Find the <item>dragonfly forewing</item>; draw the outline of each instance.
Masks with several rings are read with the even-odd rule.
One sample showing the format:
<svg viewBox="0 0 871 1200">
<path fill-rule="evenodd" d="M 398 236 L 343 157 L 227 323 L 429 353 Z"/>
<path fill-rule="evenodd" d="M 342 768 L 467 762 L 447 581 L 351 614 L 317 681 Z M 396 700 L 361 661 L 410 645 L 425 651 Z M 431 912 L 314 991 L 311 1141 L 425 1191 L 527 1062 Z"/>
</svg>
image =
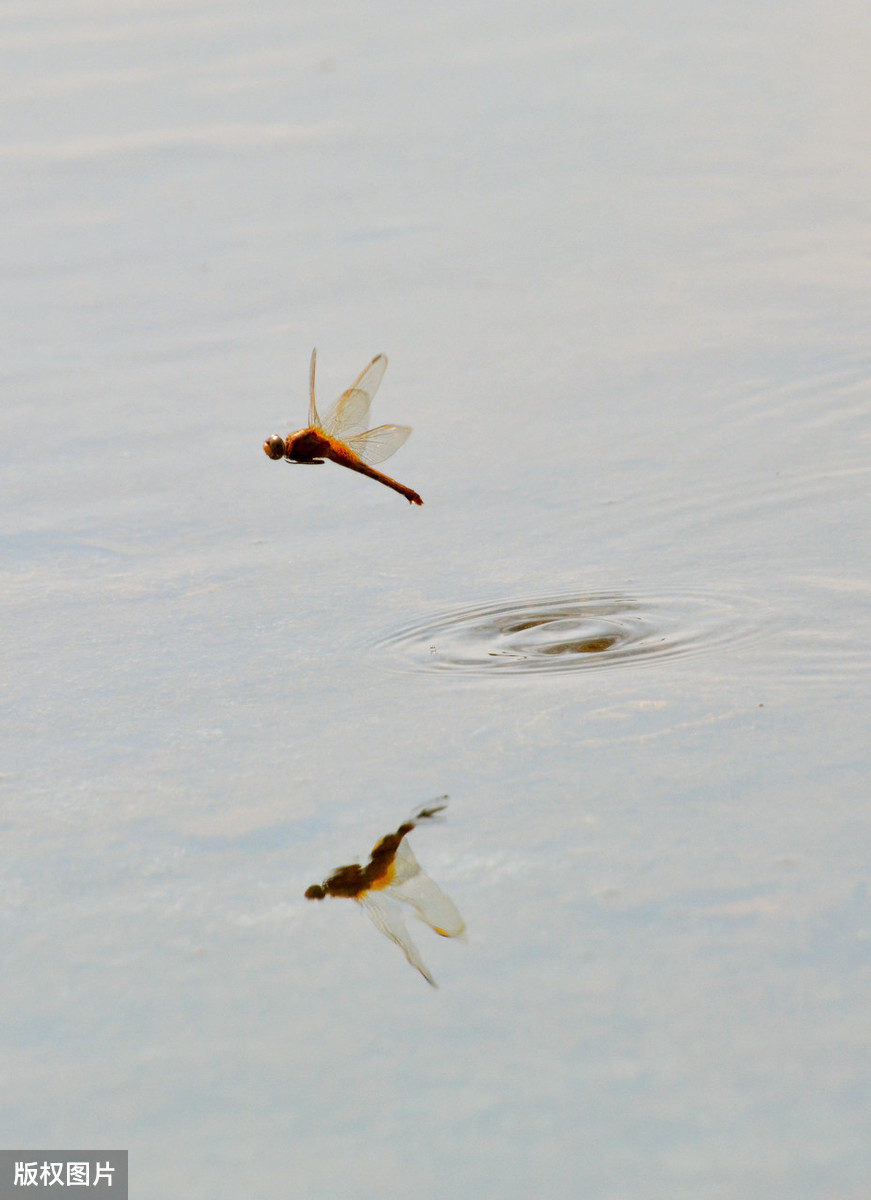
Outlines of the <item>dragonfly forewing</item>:
<svg viewBox="0 0 871 1200">
<path fill-rule="evenodd" d="M 327 411 L 322 419 L 321 428 L 330 436 L 346 442 L 353 436 L 366 429 L 371 401 L 371 395 L 357 388 L 353 388 L 346 391 Z"/>
<path fill-rule="evenodd" d="M 349 391 L 356 389 L 366 392 L 371 399 L 375 395 L 382 380 L 388 364 L 387 356 L 382 353 L 374 358 L 360 374 L 350 386 Z"/>
<path fill-rule="evenodd" d="M 310 364 L 310 396 L 309 419 L 309 427 L 320 427 L 320 419 L 317 411 L 315 397 L 316 348 L 313 348 Z"/>
<path fill-rule="evenodd" d="M 369 407 L 385 373 L 388 359 L 382 354 L 375 357 L 353 383 L 325 413 L 321 427 L 327 433 L 343 440 L 363 429 L 367 420 Z"/>
</svg>

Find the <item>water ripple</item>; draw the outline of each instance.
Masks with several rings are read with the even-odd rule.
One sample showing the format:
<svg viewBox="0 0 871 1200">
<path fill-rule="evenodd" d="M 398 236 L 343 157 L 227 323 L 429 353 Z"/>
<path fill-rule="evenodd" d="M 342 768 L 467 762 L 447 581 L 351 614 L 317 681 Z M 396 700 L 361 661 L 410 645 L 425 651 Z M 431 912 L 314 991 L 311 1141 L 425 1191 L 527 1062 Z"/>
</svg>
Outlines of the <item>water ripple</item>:
<svg viewBox="0 0 871 1200">
<path fill-rule="evenodd" d="M 743 595 L 728 596 L 686 591 L 647 597 L 623 592 L 603 591 L 516 599 L 452 609 L 407 626 L 377 639 L 375 648 L 386 650 L 397 665 L 429 672 L 455 671 L 470 674 L 506 674 L 559 672 L 608 668 L 700 652 L 754 635 L 760 624 L 753 619 L 756 605 Z"/>
</svg>

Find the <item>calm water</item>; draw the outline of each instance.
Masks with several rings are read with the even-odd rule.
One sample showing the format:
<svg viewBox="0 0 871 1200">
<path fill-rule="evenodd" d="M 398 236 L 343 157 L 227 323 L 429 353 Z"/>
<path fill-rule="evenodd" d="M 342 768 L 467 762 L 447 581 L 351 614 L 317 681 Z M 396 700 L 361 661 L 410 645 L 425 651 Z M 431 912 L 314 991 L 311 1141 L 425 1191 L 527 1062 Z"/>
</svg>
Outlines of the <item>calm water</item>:
<svg viewBox="0 0 871 1200">
<path fill-rule="evenodd" d="M 133 1195 L 172 1198 L 549 1196 L 598 1200 L 865 1200 L 871 1175 L 871 886 L 869 808 L 871 257 L 871 18 L 860 4 L 534 6 L 252 3 L 106 0 L 37 0 L 2 5 L 4 313 L 2 429 L 4 660 L 0 1145 L 129 1148 Z M 349 901 L 307 904 L 302 892 L 440 793 L 451 794 L 446 824 L 410 835 L 420 863 L 454 900 L 469 928 L 466 942 L 442 941 L 418 924 L 413 935 L 440 988 L 434 992 Z M 386 469 L 424 496 L 424 508 L 330 463 L 319 473 L 266 460 L 262 439 L 303 424 L 310 348 L 319 346 L 319 396 L 329 402 L 381 350 L 391 357 L 373 419 L 412 424 L 415 433 Z"/>
</svg>

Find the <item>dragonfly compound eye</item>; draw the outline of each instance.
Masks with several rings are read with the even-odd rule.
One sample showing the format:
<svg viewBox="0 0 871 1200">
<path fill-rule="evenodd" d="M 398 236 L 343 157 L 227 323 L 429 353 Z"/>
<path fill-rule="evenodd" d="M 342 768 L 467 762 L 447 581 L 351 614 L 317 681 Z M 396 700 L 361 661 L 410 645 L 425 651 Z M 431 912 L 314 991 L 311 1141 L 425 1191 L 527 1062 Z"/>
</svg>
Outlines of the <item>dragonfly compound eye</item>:
<svg viewBox="0 0 871 1200">
<path fill-rule="evenodd" d="M 263 448 L 268 457 L 274 460 L 280 459 L 284 456 L 285 450 L 285 444 L 284 439 L 277 435 L 273 435 L 264 442 Z"/>
</svg>

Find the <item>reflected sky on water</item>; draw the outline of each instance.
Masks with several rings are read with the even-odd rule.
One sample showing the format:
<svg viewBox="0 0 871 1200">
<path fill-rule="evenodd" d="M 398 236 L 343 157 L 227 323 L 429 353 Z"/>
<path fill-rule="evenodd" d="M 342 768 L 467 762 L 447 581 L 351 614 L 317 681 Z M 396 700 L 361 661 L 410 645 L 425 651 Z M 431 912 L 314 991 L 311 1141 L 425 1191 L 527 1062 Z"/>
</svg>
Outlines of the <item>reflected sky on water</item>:
<svg viewBox="0 0 871 1200">
<path fill-rule="evenodd" d="M 0 824 L 5 962 L 0 993 L 3 1144 L 128 1147 L 134 1188 L 157 1197 L 454 1195 L 759 1199 L 864 1200 L 868 1181 L 869 1055 L 869 455 L 871 428 L 868 13 L 858 4 L 648 8 L 327 6 L 36 0 L 3 13 L 4 325 L 2 444 L 5 707 Z M 435 992 L 346 904 L 308 905 L 304 889 L 438 794 L 451 794 L 450 820 L 416 849 L 469 927 L 465 945 L 426 936 Z M 373 416 L 414 426 L 388 470 L 425 499 L 420 509 L 358 474 L 266 462 L 263 438 L 304 423 L 312 346 L 325 405 L 380 351 L 391 357 Z"/>
</svg>

